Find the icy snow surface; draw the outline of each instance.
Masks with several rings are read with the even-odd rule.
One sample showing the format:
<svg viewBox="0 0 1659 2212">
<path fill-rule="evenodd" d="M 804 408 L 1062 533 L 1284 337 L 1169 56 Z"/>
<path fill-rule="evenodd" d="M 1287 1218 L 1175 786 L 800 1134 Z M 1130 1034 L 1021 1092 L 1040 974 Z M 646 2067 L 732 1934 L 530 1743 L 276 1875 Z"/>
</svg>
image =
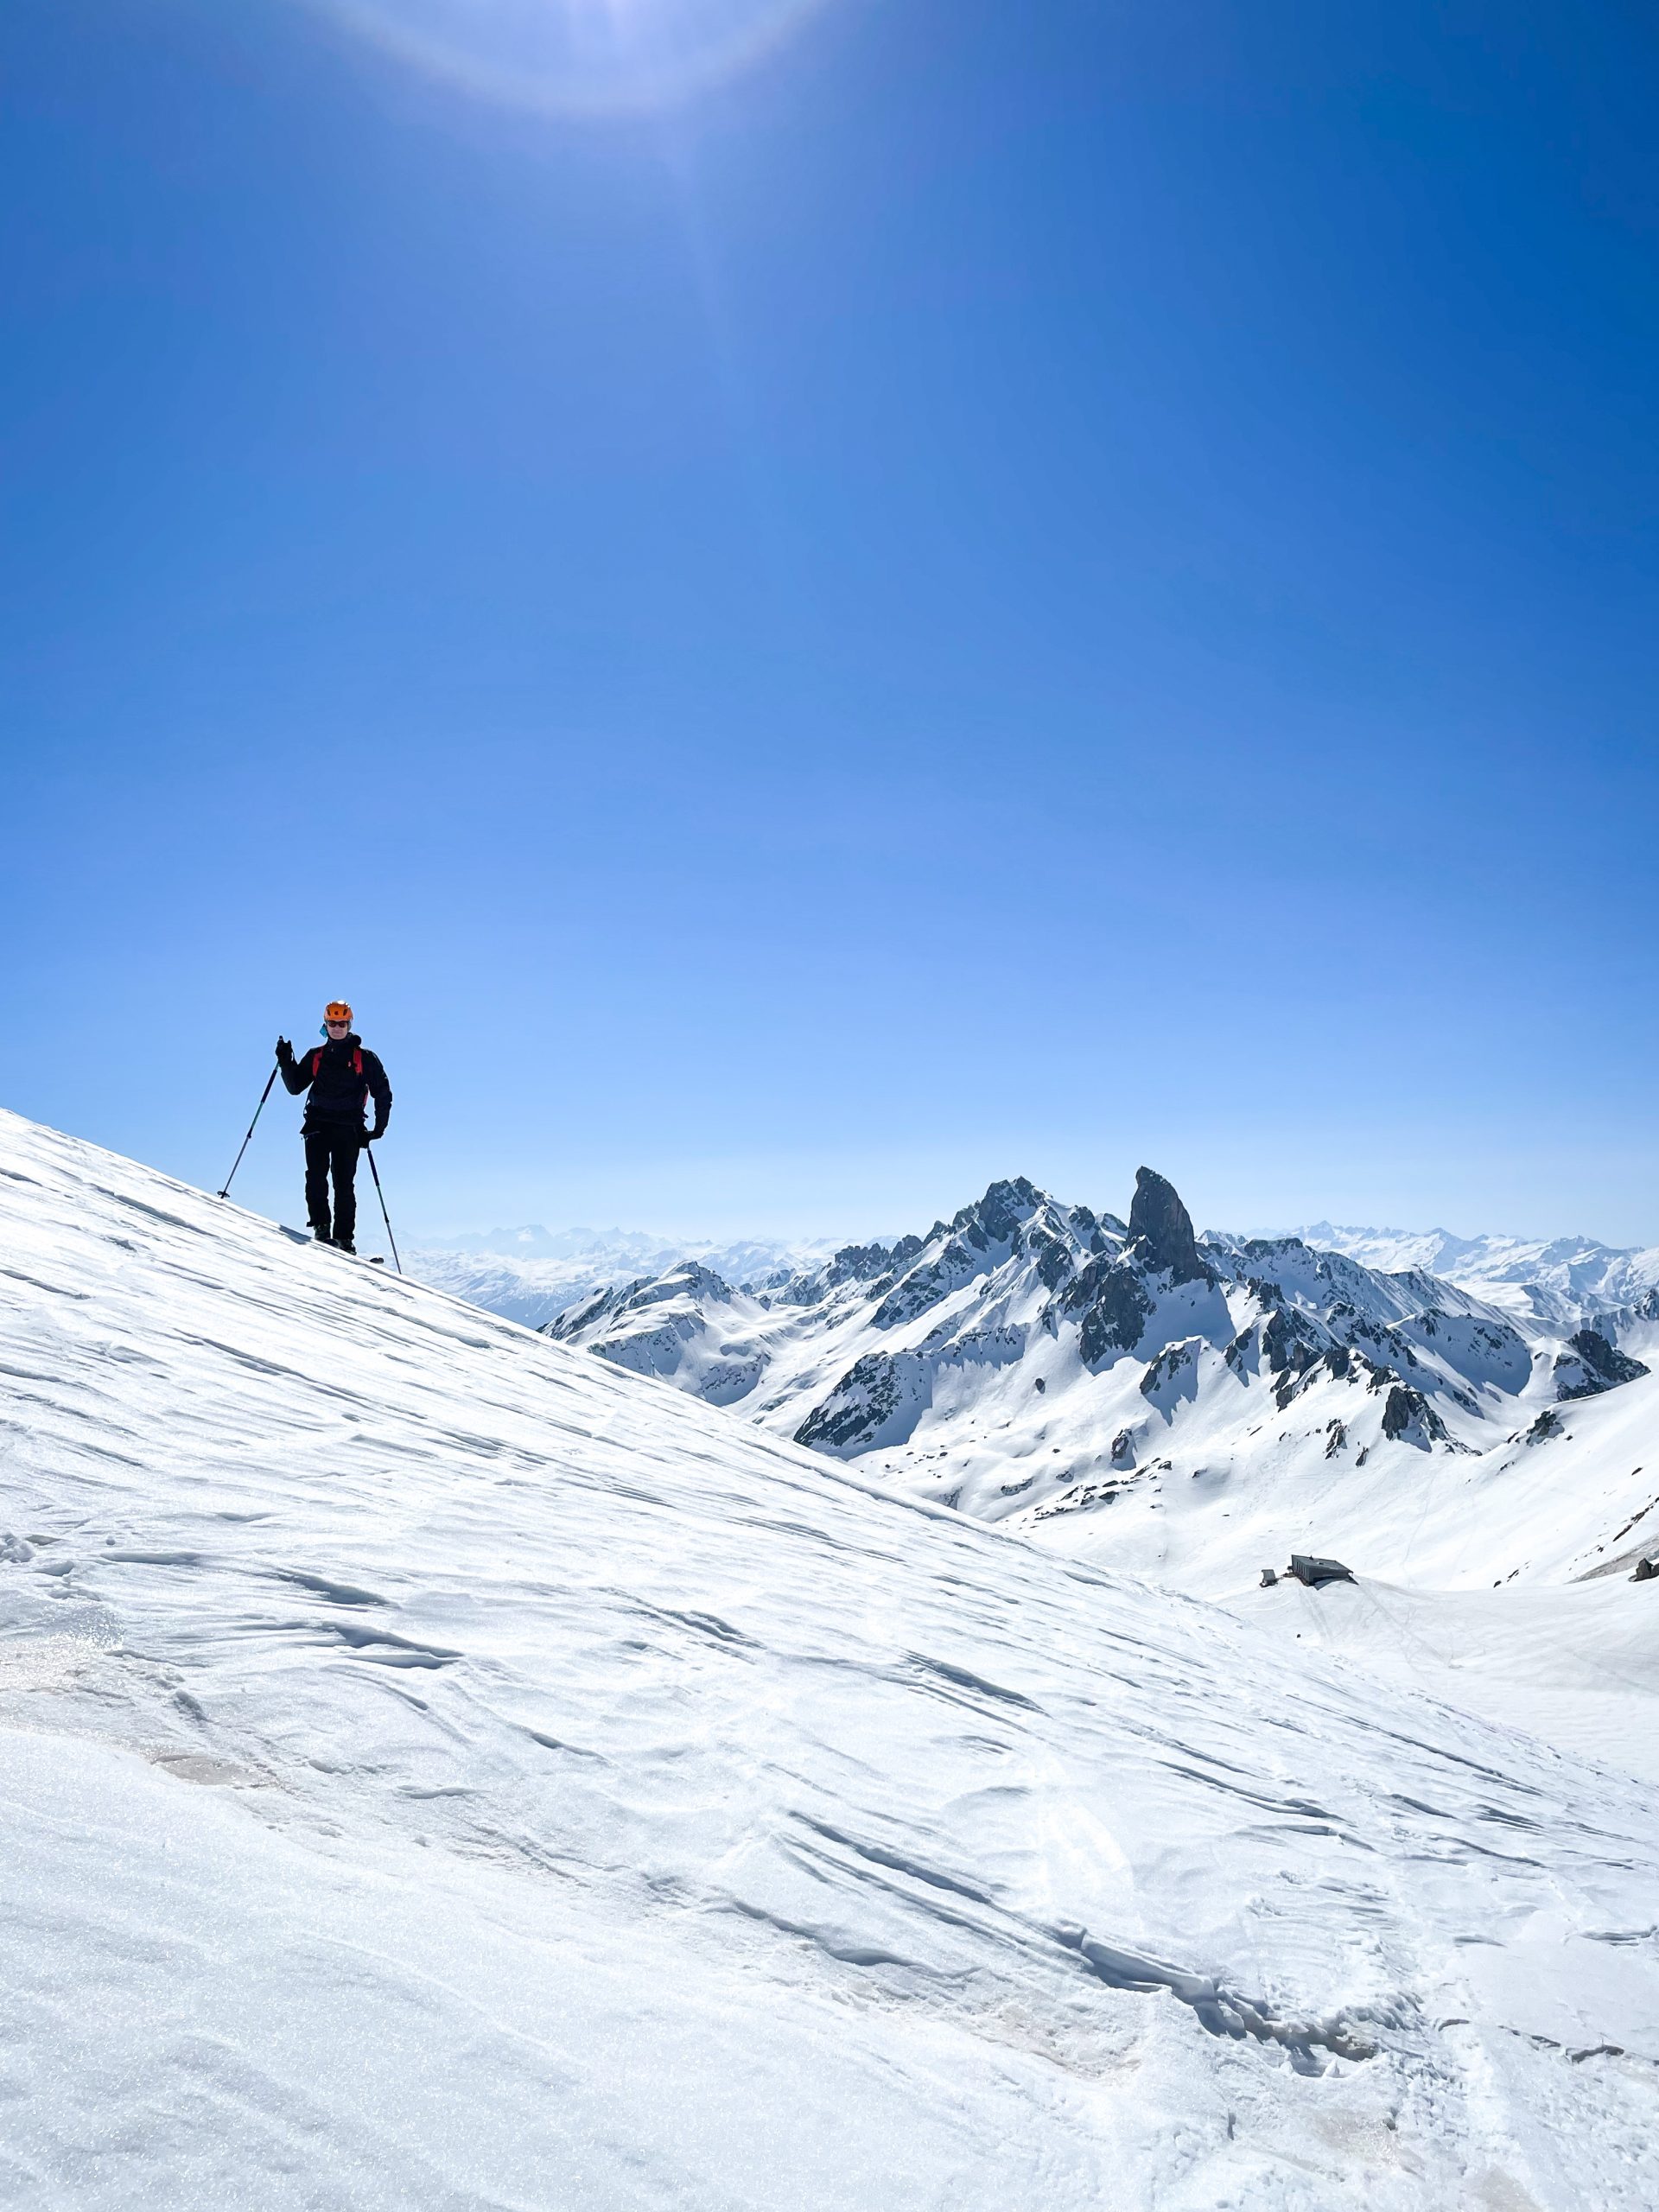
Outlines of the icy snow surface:
<svg viewBox="0 0 1659 2212">
<path fill-rule="evenodd" d="M 133 1165 L 0 1114 L 0 2204 L 60 2209 L 579 2212 L 1215 2208 L 1650 2207 L 1659 2197 L 1659 1802 L 1651 1789 L 1256 1631 L 1224 1611 L 1111 1575 L 899 1496 L 690 1398 L 330 1253 Z"/>
</svg>

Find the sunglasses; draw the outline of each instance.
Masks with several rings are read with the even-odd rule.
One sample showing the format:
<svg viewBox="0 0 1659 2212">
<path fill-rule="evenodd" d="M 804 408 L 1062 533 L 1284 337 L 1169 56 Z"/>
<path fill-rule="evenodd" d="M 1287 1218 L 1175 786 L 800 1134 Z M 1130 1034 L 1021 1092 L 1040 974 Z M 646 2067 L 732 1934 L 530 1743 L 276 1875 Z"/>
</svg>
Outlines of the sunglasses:
<svg viewBox="0 0 1659 2212">
<path fill-rule="evenodd" d="M 331 1019 L 327 1021 L 326 1025 L 328 1028 L 345 1030 L 349 1028 L 349 1024 L 346 1020 Z"/>
</svg>

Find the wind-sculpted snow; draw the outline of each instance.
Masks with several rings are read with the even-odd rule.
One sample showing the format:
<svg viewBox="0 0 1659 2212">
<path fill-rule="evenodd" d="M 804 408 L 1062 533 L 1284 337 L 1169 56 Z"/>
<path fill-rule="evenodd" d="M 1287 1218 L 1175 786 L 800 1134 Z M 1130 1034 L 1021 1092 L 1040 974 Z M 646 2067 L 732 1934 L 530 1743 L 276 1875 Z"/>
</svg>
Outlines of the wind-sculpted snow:
<svg viewBox="0 0 1659 2212">
<path fill-rule="evenodd" d="M 891 1492 L 710 1407 L 324 1250 L 109 1155 L 0 1116 L 0 1751 L 1 2202 L 105 2209 L 580 2207 L 587 2212 L 1156 2207 L 1648 2207 L 1659 2191 L 1656 1799 L 1648 1789 L 1273 1642 L 1221 1611 L 1078 1565 Z"/>
</svg>

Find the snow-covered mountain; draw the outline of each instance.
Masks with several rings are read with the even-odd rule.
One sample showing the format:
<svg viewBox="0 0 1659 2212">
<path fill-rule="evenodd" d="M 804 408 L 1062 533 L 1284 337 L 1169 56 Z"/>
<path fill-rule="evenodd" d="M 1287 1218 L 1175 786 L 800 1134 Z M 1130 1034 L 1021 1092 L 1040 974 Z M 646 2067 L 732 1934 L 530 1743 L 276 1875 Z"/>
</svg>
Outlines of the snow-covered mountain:
<svg viewBox="0 0 1659 2212">
<path fill-rule="evenodd" d="M 904 2207 L 1432 2212 L 1453 2205 L 1638 2212 L 1658 2200 L 1659 1956 L 1650 1923 L 1659 1859 L 1654 1792 L 1203 1604 L 1020 1544 L 713 1408 L 283 1232 L 133 1164 L 0 1114 L 0 1845 L 7 1908 L 0 1916 L 0 2201 L 62 2212 L 571 2205 L 588 2212 L 886 2212 Z M 893 1276 L 888 1337 L 925 1323 L 1021 1245 L 1061 1306 L 1047 1344 L 1180 1319 L 1208 1348 L 1216 1300 L 1249 1297 L 1152 1198 L 1136 1237 L 1016 1188 Z M 1238 1360 L 1262 1400 L 1336 1387 L 1338 1275 L 1300 1261 L 1309 1303 L 1262 1293 Z M 1389 1320 L 1445 1385 L 1478 1395 L 1509 1355 L 1471 1310 Z M 1295 1314 L 1314 1356 L 1273 1366 L 1261 1339 L 1278 1313 Z M 1592 1424 L 1649 1389 L 1640 1382 L 1566 1408 Z"/>
<path fill-rule="evenodd" d="M 1290 1232 L 1313 1247 L 1336 1251 L 1382 1272 L 1423 1272 L 1452 1281 L 1519 1318 L 1569 1330 L 1589 1324 L 1611 1333 L 1634 1322 L 1659 1319 L 1659 1248 L 1614 1248 L 1582 1236 L 1535 1241 L 1495 1235 L 1465 1239 L 1441 1229 L 1416 1232 L 1336 1225 L 1325 1220 Z"/>
<path fill-rule="evenodd" d="M 1372 1470 L 1369 1481 L 1414 1481 L 1429 1459 L 1487 1453 L 1536 1425 L 1552 1406 L 1630 1382 L 1647 1367 L 1592 1330 L 1563 1334 L 1516 1319 L 1455 1285 L 1417 1271 L 1388 1274 L 1297 1240 L 1197 1239 L 1181 1200 L 1162 1177 L 1141 1169 L 1128 1222 L 1056 1200 L 1022 1179 L 1000 1184 L 924 1236 L 842 1249 L 824 1264 L 745 1293 L 696 1262 L 593 1294 L 549 1325 L 552 1335 L 721 1405 L 740 1407 L 769 1432 L 871 1466 L 976 1517 L 1032 1525 L 1062 1516 L 1095 1516 L 1198 1475 L 1215 1483 L 1276 1453 L 1321 1469 Z"/>
<path fill-rule="evenodd" d="M 1315 1633 L 1293 1584 L 1259 1592 L 1260 1573 L 1294 1552 L 1337 1553 L 1359 1570 L 1360 1581 L 1321 1593 L 1316 1624 L 1325 1642 L 1352 1638 L 1406 1679 L 1505 1719 L 1526 1717 L 1560 1744 L 1659 1774 L 1649 1690 L 1631 1708 L 1628 1684 L 1659 1684 L 1659 1607 L 1621 1588 L 1577 1589 L 1616 1559 L 1624 1577 L 1640 1562 L 1622 1532 L 1658 1543 L 1659 1374 L 1570 1313 L 1554 1326 L 1529 1309 L 1515 1317 L 1421 1269 L 1387 1274 L 1294 1239 L 1197 1238 L 1173 1190 L 1143 1169 L 1129 1222 L 1058 1204 L 1026 1182 L 1004 1183 L 924 1237 L 842 1250 L 827 1264 L 745 1294 L 694 1265 L 595 1296 L 556 1325 L 556 1333 L 950 1506 L 1056 1548 L 1219 1599 L 1292 1640 Z M 1626 1341 L 1652 1349 L 1659 1328 L 1626 1314 Z"/>
<path fill-rule="evenodd" d="M 688 1259 L 734 1287 L 762 1285 L 829 1263 L 834 1240 L 680 1239 L 618 1229 L 548 1230 L 538 1224 L 429 1241 L 406 1255 L 410 1274 L 503 1316 L 539 1327 L 598 1290 L 657 1280 Z M 1618 1341 L 1634 1333 L 1643 1344 L 1658 1341 L 1659 1248 L 1614 1248 L 1578 1236 L 1541 1241 L 1490 1235 L 1464 1239 L 1441 1229 L 1421 1232 L 1337 1225 L 1326 1221 L 1300 1227 L 1287 1235 L 1316 1249 L 1338 1252 L 1378 1273 L 1430 1274 L 1461 1287 L 1520 1323 L 1567 1335 L 1587 1325 Z M 1213 1231 L 1208 1240 L 1233 1249 L 1251 1241 Z"/>
<path fill-rule="evenodd" d="M 728 1281 L 744 1282 L 816 1264 L 830 1251 L 830 1243 L 752 1239 L 724 1243 L 666 1239 L 633 1231 L 573 1230 L 552 1232 L 536 1225 L 420 1247 L 405 1255 L 409 1272 L 418 1279 L 491 1312 L 531 1326 L 541 1326 L 600 1288 L 660 1274 L 689 1258 Z"/>
</svg>

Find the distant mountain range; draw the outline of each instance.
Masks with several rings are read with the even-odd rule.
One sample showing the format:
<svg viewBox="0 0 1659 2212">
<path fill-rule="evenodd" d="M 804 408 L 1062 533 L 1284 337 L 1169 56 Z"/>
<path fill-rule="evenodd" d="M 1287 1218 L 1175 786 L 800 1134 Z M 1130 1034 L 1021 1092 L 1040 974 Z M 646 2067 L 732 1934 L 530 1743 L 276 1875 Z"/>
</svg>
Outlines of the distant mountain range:
<svg viewBox="0 0 1659 2212">
<path fill-rule="evenodd" d="M 450 1237 L 423 1247 L 409 1255 L 411 1273 L 502 1316 L 540 1327 L 599 1288 L 658 1279 L 689 1259 L 738 1288 L 758 1286 L 828 1262 L 836 1249 L 832 1239 L 679 1239 L 645 1231 L 577 1227 L 555 1230 L 536 1224 Z M 1589 1323 L 1618 1332 L 1641 1318 L 1659 1284 L 1659 1248 L 1617 1248 L 1585 1237 L 1528 1239 L 1493 1235 L 1463 1237 L 1440 1228 L 1422 1231 L 1336 1224 L 1325 1219 L 1284 1233 L 1312 1248 L 1338 1253 L 1377 1273 L 1431 1274 L 1461 1287 L 1518 1320 L 1568 1332 Z M 1250 1241 L 1213 1230 L 1209 1240 L 1232 1248 Z"/>
<path fill-rule="evenodd" d="M 842 1248 L 828 1258 L 739 1287 L 702 1259 L 594 1290 L 548 1324 L 547 1333 L 751 1418 L 760 1427 L 842 1459 L 855 1459 L 943 1504 L 1034 1532 L 1065 1519 L 1123 1526 L 1122 1506 L 1185 1511 L 1246 1471 L 1280 1483 L 1353 1470 L 1376 1518 L 1426 1455 L 1460 1459 L 1530 1449 L 1561 1432 L 1567 1407 L 1646 1376 L 1640 1351 L 1659 1340 L 1659 1306 L 1630 1274 L 1601 1268 L 1594 1292 L 1632 1296 L 1594 1325 L 1573 1302 L 1572 1276 L 1548 1299 L 1499 1303 L 1424 1268 L 1382 1269 L 1306 1238 L 1196 1237 L 1185 1208 L 1167 1180 L 1142 1167 L 1128 1220 L 1060 1202 L 1023 1179 L 993 1184 L 982 1198 L 920 1236 Z"/>
<path fill-rule="evenodd" d="M 1440 1229 L 1420 1232 L 1344 1226 L 1323 1221 L 1289 1232 L 1308 1244 L 1339 1253 L 1382 1272 L 1421 1271 L 1457 1283 L 1510 1312 L 1560 1326 L 1643 1309 L 1659 1282 L 1659 1248 L 1614 1248 L 1582 1236 L 1536 1241 L 1491 1235 L 1465 1239 Z"/>
<path fill-rule="evenodd" d="M 537 1225 L 454 1239 L 442 1246 L 423 1246 L 406 1255 L 410 1272 L 417 1278 L 505 1318 L 538 1328 L 601 1287 L 658 1276 L 689 1258 L 729 1281 L 747 1282 L 812 1264 L 830 1253 L 830 1239 L 811 1242 L 752 1239 L 727 1243 L 671 1240 L 635 1231 L 578 1228 L 552 1232 Z"/>
</svg>

